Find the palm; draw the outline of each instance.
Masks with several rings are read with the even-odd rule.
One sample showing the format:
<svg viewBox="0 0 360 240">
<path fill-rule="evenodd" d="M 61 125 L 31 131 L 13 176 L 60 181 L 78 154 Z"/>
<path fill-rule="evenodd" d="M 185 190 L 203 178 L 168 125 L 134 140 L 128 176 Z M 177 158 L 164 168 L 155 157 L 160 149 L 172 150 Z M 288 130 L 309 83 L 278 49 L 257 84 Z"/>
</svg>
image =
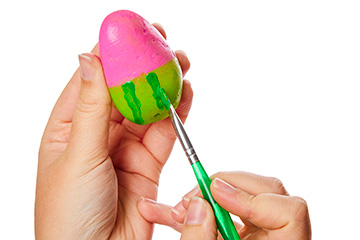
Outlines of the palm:
<svg viewBox="0 0 360 240">
<path fill-rule="evenodd" d="M 114 214 L 105 219 L 110 224 L 105 224 L 108 229 L 104 229 L 112 239 L 145 239 L 150 238 L 152 231 L 152 225 L 141 217 L 138 212 L 136 206 L 138 201 L 141 196 L 156 199 L 158 183 L 160 172 L 167 159 L 168 152 L 150 152 L 145 142 L 148 135 L 156 128 L 169 125 L 167 120 L 154 124 L 146 126 L 138 126 L 121 117 L 115 108 L 110 124 L 109 145 L 109 155 L 112 162 L 106 161 L 96 168 L 101 172 L 101 177 L 107 179 L 116 178 L 117 182 L 116 191 L 104 191 L 104 186 L 91 184 L 98 180 L 99 175 L 95 174 L 90 175 L 92 179 L 87 179 L 88 184 L 83 185 L 78 191 L 89 192 L 89 189 L 97 195 L 101 195 L 96 202 L 91 203 L 95 208 L 96 215 L 104 215 L 104 208 L 113 209 Z M 47 159 L 42 159 L 50 155 L 54 158 L 50 160 L 55 161 L 61 157 L 62 153 L 67 146 L 72 123 L 64 120 L 56 123 L 51 130 L 46 131 L 46 136 L 42 144 L 40 154 L 40 162 L 50 161 Z M 171 148 L 173 141 L 169 140 L 167 144 Z M 60 138 L 56 138 L 49 139 L 50 136 L 61 136 Z M 84 206 L 90 204 L 89 202 L 82 202 Z M 113 165 L 113 168 L 107 168 L 109 164 Z M 85 218 L 91 218 L 90 213 Z M 90 197 L 89 201 L 96 198 Z"/>
<path fill-rule="evenodd" d="M 152 225 L 148 222 L 138 213 L 137 206 L 137 202 L 141 196 L 153 199 L 156 199 L 160 172 L 169 154 L 175 136 L 168 140 L 165 153 L 152 145 L 157 144 L 155 139 L 151 142 L 147 141 L 149 135 L 154 134 L 154 130 L 158 132 L 160 128 L 170 133 L 169 124 L 168 120 L 146 126 L 139 126 L 130 122 L 119 115 L 115 109 L 110 125 L 109 150 L 113 163 L 118 182 L 118 200 L 116 203 L 118 208 L 118 212 L 113 234 L 113 239 L 143 239 L 150 238 L 152 231 Z M 155 151 L 148 150 L 152 148 L 157 150 Z"/>
</svg>

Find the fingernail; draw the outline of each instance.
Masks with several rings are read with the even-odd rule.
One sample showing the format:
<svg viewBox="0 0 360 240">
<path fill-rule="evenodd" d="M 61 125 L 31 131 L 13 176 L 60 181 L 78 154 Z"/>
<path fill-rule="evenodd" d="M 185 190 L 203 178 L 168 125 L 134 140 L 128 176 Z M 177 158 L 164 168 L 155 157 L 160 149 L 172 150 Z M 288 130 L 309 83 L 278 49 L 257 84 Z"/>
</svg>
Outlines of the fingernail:
<svg viewBox="0 0 360 240">
<path fill-rule="evenodd" d="M 192 197 L 190 203 L 187 213 L 185 221 L 186 226 L 187 225 L 198 225 L 202 224 L 206 217 L 207 212 L 206 209 L 204 200 L 198 197 Z"/>
<path fill-rule="evenodd" d="M 166 32 L 164 30 L 164 26 L 163 28 L 162 24 L 158 23 L 153 23 L 153 26 L 160 32 L 159 28 L 160 29 L 162 29 L 161 34 L 166 40 L 167 37 Z"/>
<path fill-rule="evenodd" d="M 236 189 L 232 186 L 224 181 L 218 178 L 215 178 L 212 183 L 214 187 L 221 191 L 231 193 L 229 192 L 234 192 Z"/>
<path fill-rule="evenodd" d="M 162 24 L 155 22 L 154 21 L 153 25 L 158 26 L 162 28 L 164 28 Z"/>
<path fill-rule="evenodd" d="M 150 204 L 155 204 L 153 205 L 157 204 L 157 202 L 151 199 L 143 197 L 140 197 L 140 201 L 143 201 Z"/>
<path fill-rule="evenodd" d="M 188 83 L 189 85 L 190 86 L 191 86 L 191 82 L 189 80 L 185 80 L 185 78 L 183 81 Z"/>
<path fill-rule="evenodd" d="M 182 50 L 177 50 L 176 52 L 180 53 L 187 57 L 187 54 Z"/>
<path fill-rule="evenodd" d="M 172 212 L 178 216 L 180 216 L 181 215 L 180 210 L 179 212 L 176 208 L 172 208 L 171 211 Z"/>
<path fill-rule="evenodd" d="M 196 195 L 197 195 L 200 190 L 199 186 L 197 184 L 193 189 L 184 196 L 183 195 L 183 199 L 187 199 L 187 201 L 189 201 L 191 197 L 195 196 Z"/>
<path fill-rule="evenodd" d="M 198 185 L 196 185 L 192 190 L 182 197 L 182 200 L 184 201 L 181 201 L 187 205 L 189 202 L 191 198 L 191 197 L 195 196 L 199 193 L 200 189 Z"/>
<path fill-rule="evenodd" d="M 94 78 L 95 72 L 95 71 L 92 60 L 90 56 L 86 54 L 79 54 L 80 71 L 82 79 L 86 81 L 92 80 Z"/>
<path fill-rule="evenodd" d="M 183 204 L 183 201 L 181 201 L 172 208 L 175 209 L 179 214 L 180 212 L 180 214 L 185 212 L 186 211 Z M 179 215 L 178 213 L 177 215 Z"/>
</svg>

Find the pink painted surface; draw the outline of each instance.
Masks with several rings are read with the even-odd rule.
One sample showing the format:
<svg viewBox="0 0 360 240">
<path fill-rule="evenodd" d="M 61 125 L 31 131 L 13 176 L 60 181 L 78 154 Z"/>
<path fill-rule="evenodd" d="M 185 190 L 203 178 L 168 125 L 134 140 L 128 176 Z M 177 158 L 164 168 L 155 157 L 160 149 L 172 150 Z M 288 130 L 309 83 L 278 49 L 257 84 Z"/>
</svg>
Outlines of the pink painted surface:
<svg viewBox="0 0 360 240">
<path fill-rule="evenodd" d="M 112 13 L 106 17 L 101 26 L 99 41 L 100 56 L 103 66 L 106 80 L 109 87 L 118 86 L 144 73 L 148 73 L 173 59 L 175 55 L 159 32 L 148 22 L 136 13 L 125 10 L 121 10 Z"/>
</svg>

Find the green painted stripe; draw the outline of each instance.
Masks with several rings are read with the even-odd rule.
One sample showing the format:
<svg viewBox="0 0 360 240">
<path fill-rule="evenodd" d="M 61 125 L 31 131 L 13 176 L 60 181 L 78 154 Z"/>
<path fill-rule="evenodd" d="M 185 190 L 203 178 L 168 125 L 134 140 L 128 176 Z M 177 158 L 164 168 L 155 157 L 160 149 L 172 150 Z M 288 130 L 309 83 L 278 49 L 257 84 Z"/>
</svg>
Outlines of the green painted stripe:
<svg viewBox="0 0 360 240">
<path fill-rule="evenodd" d="M 162 87 L 160 87 L 160 82 L 159 82 L 157 74 L 151 72 L 147 74 L 146 77 L 148 84 L 151 86 L 153 93 L 152 95 L 156 102 L 157 107 L 161 110 L 165 109 L 164 108 L 164 105 L 158 93 L 158 89 Z"/>
<path fill-rule="evenodd" d="M 171 104 L 163 88 L 159 87 L 161 88 L 158 88 L 158 92 L 157 93 L 161 100 L 167 111 L 170 109 Z"/>
<path fill-rule="evenodd" d="M 137 97 L 135 93 L 135 85 L 133 82 L 129 81 L 128 81 L 121 86 L 124 92 L 124 97 L 129 107 L 132 111 L 134 119 L 134 122 L 138 124 L 143 124 L 144 122 L 143 118 L 141 116 L 141 111 L 140 106 L 141 108 L 141 103 Z"/>
</svg>

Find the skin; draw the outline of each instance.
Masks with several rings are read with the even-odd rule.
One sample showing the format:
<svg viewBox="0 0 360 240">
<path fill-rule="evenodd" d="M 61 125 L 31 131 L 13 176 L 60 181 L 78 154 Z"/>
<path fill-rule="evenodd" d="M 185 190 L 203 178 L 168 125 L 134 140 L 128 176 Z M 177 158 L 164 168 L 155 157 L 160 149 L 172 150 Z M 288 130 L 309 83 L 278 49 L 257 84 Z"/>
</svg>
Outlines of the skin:
<svg viewBox="0 0 360 240">
<path fill-rule="evenodd" d="M 169 119 L 143 126 L 137 125 L 128 121 L 113 107 L 105 81 L 99 57 L 98 45 L 94 47 L 91 54 L 84 54 L 80 56 L 81 70 L 77 70 L 65 88 L 58 100 L 52 112 L 42 138 L 39 155 L 35 207 L 35 235 L 37 239 L 151 239 L 153 230 L 153 224 L 144 219 L 137 210 L 137 204 L 141 196 L 151 199 L 156 200 L 160 173 L 170 154 L 176 137 Z M 189 81 L 184 81 L 182 100 L 177 109 L 179 115 L 184 122 L 190 110 L 193 94 Z M 190 66 L 189 60 L 183 52 L 177 51 L 177 55 L 184 75 L 189 70 Z M 162 34 L 166 38 L 165 30 L 158 24 L 153 24 Z"/>
<path fill-rule="evenodd" d="M 243 224 L 234 223 L 242 240 L 276 240 L 280 239 L 303 240 L 311 240 L 311 226 L 307 204 L 302 198 L 294 196 L 290 196 L 281 182 L 275 178 L 266 177 L 244 172 L 225 172 L 212 175 L 213 180 L 211 186 L 211 191 L 214 198 L 224 209 L 237 216 L 241 219 Z M 184 199 L 174 207 L 169 206 L 144 199 L 139 202 L 138 208 L 144 218 L 151 222 L 169 226 L 182 233 L 181 239 L 191 240 L 200 239 L 208 240 L 222 239 L 217 233 L 214 217 L 211 207 L 207 202 L 200 204 L 198 199 L 201 194 L 199 188 L 196 187 L 182 198 Z"/>
</svg>

